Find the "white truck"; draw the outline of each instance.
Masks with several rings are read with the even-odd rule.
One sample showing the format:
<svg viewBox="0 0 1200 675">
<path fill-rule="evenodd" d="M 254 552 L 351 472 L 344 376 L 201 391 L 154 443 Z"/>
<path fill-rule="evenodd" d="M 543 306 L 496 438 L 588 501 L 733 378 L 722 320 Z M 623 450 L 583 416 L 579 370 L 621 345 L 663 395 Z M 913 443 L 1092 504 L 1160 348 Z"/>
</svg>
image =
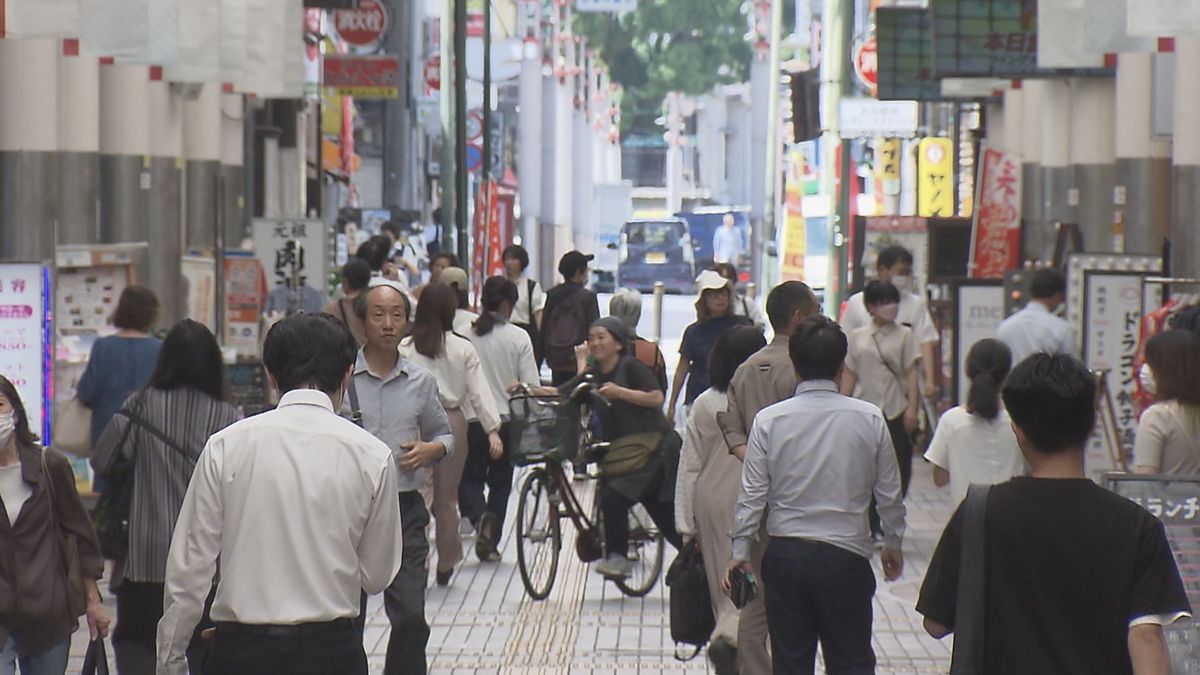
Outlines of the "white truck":
<svg viewBox="0 0 1200 675">
<path fill-rule="evenodd" d="M 615 282 L 618 265 L 618 248 L 622 226 L 633 216 L 633 185 L 629 180 L 618 183 L 595 184 L 594 189 L 595 220 L 594 225 L 594 252 L 595 258 L 592 264 L 594 279 L 593 288 L 599 292 L 611 292 L 615 290 Z"/>
</svg>

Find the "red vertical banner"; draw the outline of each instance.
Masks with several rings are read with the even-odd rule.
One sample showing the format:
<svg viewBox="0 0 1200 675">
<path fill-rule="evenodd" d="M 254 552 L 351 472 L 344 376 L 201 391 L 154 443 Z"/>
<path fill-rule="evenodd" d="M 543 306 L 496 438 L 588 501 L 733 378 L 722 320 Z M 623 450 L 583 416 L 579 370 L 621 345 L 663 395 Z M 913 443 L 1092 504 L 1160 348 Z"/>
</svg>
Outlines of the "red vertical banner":
<svg viewBox="0 0 1200 675">
<path fill-rule="evenodd" d="M 485 265 L 488 240 L 487 233 L 487 221 L 489 217 L 490 205 L 490 181 L 482 184 L 477 194 L 474 215 L 471 240 L 472 244 L 471 277 L 476 300 L 481 289 L 485 276 Z"/>
<path fill-rule="evenodd" d="M 982 152 L 978 185 L 978 207 L 974 214 L 970 275 L 975 278 L 1002 278 L 1006 271 L 1020 267 L 1020 241 L 1022 185 L 1020 159 L 1014 155 L 988 148 Z"/>
</svg>

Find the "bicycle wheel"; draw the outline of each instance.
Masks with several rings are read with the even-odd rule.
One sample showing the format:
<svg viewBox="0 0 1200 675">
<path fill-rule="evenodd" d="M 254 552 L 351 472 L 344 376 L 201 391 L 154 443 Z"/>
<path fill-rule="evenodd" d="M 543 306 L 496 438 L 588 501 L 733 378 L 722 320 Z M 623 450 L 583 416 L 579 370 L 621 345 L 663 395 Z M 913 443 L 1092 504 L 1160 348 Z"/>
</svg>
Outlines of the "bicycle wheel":
<svg viewBox="0 0 1200 675">
<path fill-rule="evenodd" d="M 631 563 L 630 577 L 614 582 L 625 595 L 633 597 L 642 597 L 649 593 L 655 585 L 662 570 L 664 551 L 664 542 L 662 533 L 641 504 L 635 504 L 629 514 L 629 538 L 628 557 Z"/>
<path fill-rule="evenodd" d="M 555 581 L 561 545 L 561 536 L 558 503 L 552 498 L 550 477 L 544 469 L 538 468 L 531 471 L 522 484 L 518 505 L 516 528 L 518 565 L 523 584 L 532 599 L 541 600 L 547 598 Z"/>
</svg>

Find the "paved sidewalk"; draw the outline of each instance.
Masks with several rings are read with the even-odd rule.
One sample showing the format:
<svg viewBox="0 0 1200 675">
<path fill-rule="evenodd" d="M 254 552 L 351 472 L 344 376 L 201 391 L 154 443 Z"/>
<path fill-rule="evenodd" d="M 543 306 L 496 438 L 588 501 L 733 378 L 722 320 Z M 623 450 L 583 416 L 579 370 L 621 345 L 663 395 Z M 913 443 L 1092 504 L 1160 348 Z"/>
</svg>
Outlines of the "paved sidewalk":
<svg viewBox="0 0 1200 675">
<path fill-rule="evenodd" d="M 627 598 L 573 556 L 574 529 L 564 520 L 564 543 L 557 580 L 550 598 L 536 603 L 527 598 L 516 565 L 515 541 L 510 528 L 503 541 L 503 559 L 498 563 L 480 564 L 472 555 L 461 565 L 448 589 L 429 586 L 427 610 L 432 630 L 428 651 L 430 673 L 449 675 L 496 673 L 527 674 L 710 673 L 703 655 L 686 664 L 675 660 L 669 630 L 669 609 L 662 580 L 645 599 Z M 900 581 L 888 584 L 879 577 L 875 603 L 875 645 L 879 674 L 942 673 L 949 671 L 949 643 L 928 638 L 914 609 L 918 588 L 942 527 L 950 512 L 949 491 L 932 486 L 929 465 L 917 459 L 908 504 L 908 534 L 904 545 L 906 568 Z M 389 628 L 379 597 L 371 598 L 365 644 L 372 673 L 382 672 Z M 76 633 L 69 672 L 79 672 L 86 643 L 86 631 Z M 594 483 L 590 481 L 579 487 L 589 504 Z M 517 489 L 513 492 L 509 523 L 515 520 Z M 674 554 L 668 545 L 664 567 Z"/>
</svg>

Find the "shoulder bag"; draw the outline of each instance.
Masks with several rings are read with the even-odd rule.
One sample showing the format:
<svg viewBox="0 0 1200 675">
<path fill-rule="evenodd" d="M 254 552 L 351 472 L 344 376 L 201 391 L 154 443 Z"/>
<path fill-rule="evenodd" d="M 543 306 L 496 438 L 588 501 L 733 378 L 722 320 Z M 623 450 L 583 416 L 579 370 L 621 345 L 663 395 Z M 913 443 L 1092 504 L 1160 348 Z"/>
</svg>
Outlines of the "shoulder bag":
<svg viewBox="0 0 1200 675">
<path fill-rule="evenodd" d="M 63 528 L 56 491 L 53 485 L 53 478 L 49 472 L 46 457 L 46 450 L 43 446 L 40 452 L 41 466 L 45 483 L 50 501 L 52 517 L 59 545 L 65 578 L 69 616 L 73 620 L 86 613 L 87 601 L 76 536 Z"/>
<path fill-rule="evenodd" d="M 986 599 L 985 584 L 985 517 L 989 485 L 971 484 L 963 504 L 962 519 L 960 523 L 962 537 L 959 564 L 954 627 L 954 641 L 950 674 L 955 675 L 981 675 L 984 667 L 985 606 Z"/>
<path fill-rule="evenodd" d="M 670 589 L 670 626 L 672 639 L 676 642 L 695 646 L 691 656 L 683 657 L 676 648 L 675 659 L 682 661 L 689 661 L 697 656 L 709 639 L 716 624 L 704 563 L 699 544 L 695 539 L 685 545 L 668 568 L 664 581 Z"/>
</svg>

